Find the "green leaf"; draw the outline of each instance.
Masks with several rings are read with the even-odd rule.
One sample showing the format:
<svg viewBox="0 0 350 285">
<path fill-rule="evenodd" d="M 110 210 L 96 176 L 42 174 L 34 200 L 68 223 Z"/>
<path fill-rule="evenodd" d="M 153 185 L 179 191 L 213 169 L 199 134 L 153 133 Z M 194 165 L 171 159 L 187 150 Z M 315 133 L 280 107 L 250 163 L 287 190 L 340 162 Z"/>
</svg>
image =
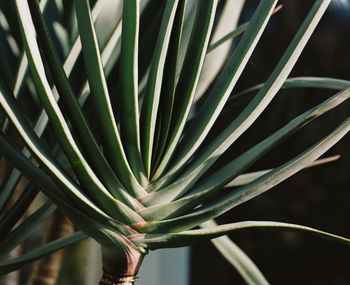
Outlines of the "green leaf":
<svg viewBox="0 0 350 285">
<path fill-rule="evenodd" d="M 186 56 L 186 53 L 191 36 L 192 31 L 195 20 L 197 7 L 199 1 L 189 1 L 187 6 L 186 11 L 184 22 L 183 29 L 181 37 L 180 47 L 178 64 L 179 66 L 178 70 L 181 70 L 183 66 L 184 60 Z"/>
<path fill-rule="evenodd" d="M 338 90 L 342 90 L 350 87 L 350 81 L 346 80 L 333 78 L 317 77 L 296 77 L 294 78 L 290 78 L 286 80 L 283 84 L 281 88 L 283 89 L 292 88 L 320 88 Z M 263 87 L 264 83 L 256 85 L 237 93 L 230 97 L 230 100 L 235 100 L 249 93 L 259 90 Z"/>
<path fill-rule="evenodd" d="M 25 265 L 34 261 L 46 255 L 75 243 L 87 238 L 86 234 L 80 232 L 76 232 L 66 237 L 56 240 L 29 252 L 26 253 L 17 258 L 4 262 L 0 262 L 0 276 L 8 273 L 19 269 Z"/>
<path fill-rule="evenodd" d="M 209 96 L 189 127 L 180 143 L 170 170 L 168 176 L 172 177 L 172 174 L 176 173 L 186 162 L 203 141 L 220 113 L 232 90 L 237 81 L 240 76 L 265 28 L 265 27 L 277 1 L 275 0 L 267 0 L 261 2 L 250 23 L 250 25 L 232 56 L 213 88 Z"/>
<path fill-rule="evenodd" d="M 1 74 L 4 79 L 8 84 L 12 84 L 14 75 L 14 64 L 17 60 L 13 50 L 8 39 L 8 34 L 4 27 L 2 25 L 3 21 L 1 18 L 0 25 L 0 41 L 1 49 L 0 58 Z M 0 17 L 4 19 L 3 13 L 0 13 Z"/>
<path fill-rule="evenodd" d="M 208 89 L 214 81 L 226 64 L 227 59 L 230 57 L 232 46 L 232 42 L 226 41 L 228 42 L 222 42 L 221 46 L 217 46 L 216 50 L 210 49 L 211 53 L 209 55 L 209 48 L 208 48 L 203 67 L 201 73 L 198 85 L 195 96 L 195 101 L 199 100 Z M 230 31 L 236 28 L 240 16 L 245 2 L 245 0 L 232 0 L 226 2 L 220 14 L 218 17 L 214 32 L 211 37 L 209 46 L 225 35 Z"/>
<path fill-rule="evenodd" d="M 220 236 L 220 237 L 210 240 L 216 248 L 229 263 L 232 264 L 247 284 L 252 285 L 268 285 L 269 283 L 261 272 L 258 268 L 248 256 L 227 236 Z M 212 220 L 200 225 L 201 228 L 206 229 L 210 228 L 217 227 L 217 224 Z"/>
<path fill-rule="evenodd" d="M 0 239 L 0 258 L 5 256 L 13 249 L 30 235 L 36 228 L 39 224 L 46 220 L 47 217 L 52 213 L 56 206 L 50 202 L 47 202 L 41 207 L 22 222 L 22 223 L 9 233 L 7 233 L 4 237 Z"/>
<path fill-rule="evenodd" d="M 141 94 L 145 87 L 148 75 L 149 69 L 151 63 L 155 48 L 158 36 L 165 7 L 166 7 L 167 1 L 162 1 L 152 0 L 147 2 L 141 14 L 140 21 L 140 37 L 139 48 L 142 52 L 142 56 L 139 56 L 139 82 L 140 80 L 139 88 L 139 94 Z M 140 99 L 143 97 L 140 95 Z M 140 3 L 144 3 L 143 1 Z"/>
<path fill-rule="evenodd" d="M 214 238 L 239 231 L 251 229 L 272 230 L 283 230 L 309 233 L 329 240 L 345 244 L 346 245 L 350 245 L 350 239 L 318 230 L 313 228 L 295 224 L 267 221 L 246 221 L 223 225 L 208 229 L 191 230 L 178 233 L 174 233 L 137 235 L 131 237 L 134 243 L 139 246 L 141 245 L 152 250 L 167 247 L 180 247 L 189 245 L 198 242 Z"/>
<path fill-rule="evenodd" d="M 107 76 L 112 73 L 113 67 L 116 63 L 120 55 L 120 40 L 122 32 L 122 22 L 123 21 L 119 20 L 112 31 L 108 40 L 102 51 L 101 56 L 101 60 L 104 67 L 105 72 Z M 78 96 L 79 100 L 81 106 L 83 106 L 86 100 L 90 94 L 90 90 L 89 85 L 87 80 L 83 86 L 82 90 Z"/>
<path fill-rule="evenodd" d="M 167 188 L 165 188 L 155 194 L 152 201 L 155 206 L 140 210 L 140 214 L 147 220 L 152 220 L 172 216 L 176 216 L 181 213 L 200 204 L 203 200 L 208 198 L 235 178 L 260 158 L 264 154 L 278 144 L 315 118 L 336 107 L 345 101 L 350 98 L 350 88 L 337 94 L 315 107 L 305 112 L 294 119 L 282 128 L 271 135 L 223 167 L 201 181 L 197 185 L 189 194 L 171 203 L 165 203 L 184 195 L 205 172 L 206 167 L 200 169 L 192 175 L 186 176 Z"/>
<path fill-rule="evenodd" d="M 101 57 L 94 28 L 90 12 L 90 6 L 87 0 L 75 0 L 76 12 L 84 57 L 89 84 L 93 95 L 92 99 L 96 108 L 96 115 L 98 119 L 99 129 L 102 136 L 103 148 L 110 163 L 113 169 L 123 184 L 130 193 L 136 197 L 143 195 L 145 191 L 138 183 L 128 164 L 123 148 L 113 113 L 106 81 L 101 60 Z"/>
<path fill-rule="evenodd" d="M 177 11 L 175 17 L 174 23 L 167 54 L 164 70 L 166 71 L 163 79 L 161 92 L 159 109 L 156 129 L 157 127 L 158 136 L 155 140 L 154 150 L 152 151 L 157 155 L 153 156 L 152 168 L 154 169 L 158 164 L 162 156 L 167 140 L 173 111 L 175 91 L 177 80 L 178 61 L 180 49 L 180 45 L 182 38 L 182 32 L 187 4 L 187 0 L 180 0 L 179 2 Z"/>
<path fill-rule="evenodd" d="M 249 24 L 249 22 L 247 22 L 239 26 L 231 32 L 226 35 L 209 46 L 207 50 L 207 54 L 219 47 L 228 40 L 231 39 L 233 39 L 238 36 L 245 32 Z"/>
<path fill-rule="evenodd" d="M 283 181 L 314 161 L 323 154 L 342 138 L 350 129 L 350 117 L 340 125 L 340 126 L 327 136 L 310 148 L 298 156 L 286 163 L 278 167 L 250 183 L 216 200 L 210 202 L 205 206 L 198 208 L 189 214 L 168 220 L 150 222 L 136 225 L 139 231 L 146 232 L 159 232 L 165 229 L 168 231 L 179 231 L 189 229 L 209 219 L 214 218 L 236 206 L 245 202 L 263 193 Z M 208 184 L 215 181 L 216 177 L 210 176 L 207 180 Z"/>
<path fill-rule="evenodd" d="M 18 0 L 16 3 L 24 45 L 26 50 L 29 66 L 41 100 L 54 128 L 56 136 L 59 142 L 77 175 L 82 187 L 93 200 L 104 210 L 110 215 L 118 220 L 122 220 L 127 223 L 131 221 L 129 217 L 134 217 L 132 210 L 117 200 L 108 192 L 92 170 L 81 153 L 58 106 L 47 80 L 44 67 L 36 41 L 31 37 L 35 33 L 28 5 L 25 1 L 20 4 Z M 41 161 L 45 163 L 46 158 L 41 154 L 39 157 Z M 23 127 L 17 124 L 15 128 L 19 129 Z M 12 121 L 15 120 L 12 113 L 10 116 Z M 17 110 L 15 116 L 19 116 L 19 110 Z M 27 138 L 26 142 L 30 144 Z M 13 104 L 12 108 L 16 107 Z"/>
<path fill-rule="evenodd" d="M 38 35 L 44 54 L 57 87 L 58 92 L 61 96 L 65 110 L 78 136 L 77 141 L 83 149 L 85 154 L 95 172 L 101 179 L 101 180 L 111 194 L 128 206 L 132 206 L 129 200 L 132 200 L 124 189 L 108 164 L 91 131 L 86 120 L 60 62 L 54 48 L 53 44 L 50 39 L 48 32 L 39 8 L 35 1 L 32 1 L 30 6 L 33 16 L 34 23 L 37 29 Z"/>
<path fill-rule="evenodd" d="M 231 39 L 231 40 L 242 34 L 244 32 L 245 32 L 249 24 L 249 21 L 246 22 L 242 24 L 232 31 L 226 34 L 226 35 L 219 39 L 208 47 L 207 54 L 219 47 L 227 41 Z M 274 15 L 276 13 L 284 6 L 281 4 L 275 8 L 273 12 Z"/>
<path fill-rule="evenodd" d="M 110 38 L 103 51 L 102 56 L 102 60 L 105 64 L 109 61 L 115 46 L 120 38 L 121 32 L 121 26 L 119 21 L 114 30 Z M 67 76 L 69 76 L 79 55 L 81 50 L 80 37 L 78 37 L 75 41 L 72 47 L 71 51 L 67 57 L 65 62 L 63 66 Z M 21 173 L 14 168 L 4 188 L 0 197 L 0 208 L 6 200 L 6 194 L 10 195 L 14 186 L 17 182 L 20 177 L 21 177 Z M 48 122 L 48 118 L 45 112 L 46 111 L 42 111 L 35 125 L 34 130 L 38 137 L 40 137 L 44 131 L 46 127 Z M 102 3 L 107 0 L 98 0 L 95 5 L 92 12 L 93 19 L 95 20 L 100 12 Z M 86 99 L 89 94 L 89 88 L 87 82 L 85 86 L 79 96 L 81 105 L 83 105 Z M 23 149 L 23 153 L 27 158 L 31 158 L 31 154 L 26 148 Z M 54 96 L 58 99 L 57 89 L 53 88 Z M 25 66 L 22 71 L 27 70 L 27 60 L 25 56 Z M 134 204 L 134 208 L 138 209 L 138 206 Z"/>
<path fill-rule="evenodd" d="M 11 176 L 11 173 L 2 183 L 0 187 L 1 187 L 0 190 L 1 195 L 0 196 L 0 212 L 2 212 L 11 196 L 14 190 L 15 185 L 17 182 L 16 180 L 14 184 L 13 184 Z M 1 166 L 3 166 L 3 162 L 4 158 L 2 156 L 1 161 Z M 14 168 L 12 172 L 16 172 L 20 173 L 15 169 Z M 11 182 L 11 186 L 9 188 L 8 186 Z"/>
<path fill-rule="evenodd" d="M 189 44 L 183 66 L 176 89 L 173 109 L 177 111 L 173 113 L 171 121 L 168 143 L 158 167 L 152 179 L 154 181 L 163 173 L 176 146 L 179 140 L 189 113 L 192 101 L 194 97 L 200 74 L 203 64 L 213 25 L 218 0 L 212 0 L 210 1 L 200 1 L 197 5 L 196 17 Z"/>
<path fill-rule="evenodd" d="M 120 64 L 120 84 L 121 90 L 119 90 L 118 98 L 120 102 L 120 130 L 123 143 L 127 146 L 125 149 L 126 154 L 130 163 L 131 168 L 136 177 L 142 184 L 146 184 L 146 180 L 143 169 L 141 155 L 139 121 L 138 86 L 138 65 L 139 31 L 140 9 L 140 0 L 126 0 L 123 5 L 123 19 Z"/>
<path fill-rule="evenodd" d="M 141 143 L 144 167 L 147 175 L 150 179 L 153 144 L 154 142 L 154 135 L 158 110 L 165 63 L 172 28 L 179 0 L 168 0 L 165 9 L 158 37 L 149 72 L 147 84 L 143 101 L 141 116 L 140 120 L 141 126 Z"/>
<path fill-rule="evenodd" d="M 33 185 L 29 185 L 31 186 L 27 187 L 17 200 L 16 202 L 6 214 L 0 222 L 0 232 L 4 235 L 10 231 L 16 224 L 23 215 L 30 205 L 38 193 L 38 188 Z"/>
<path fill-rule="evenodd" d="M 63 188 L 66 189 L 66 193 L 74 200 L 84 205 L 82 208 L 88 210 L 96 216 L 99 217 L 106 217 L 107 215 L 82 193 L 75 182 L 63 171 L 57 167 L 50 156 L 45 150 L 40 141 L 31 130 L 23 114 L 16 104 L 14 97 L 0 84 L 0 103 L 6 111 L 8 115 L 27 144 L 27 145 L 33 152 L 51 172 L 50 173 Z M 56 191 L 56 195 L 62 192 L 43 171 L 36 167 L 21 153 L 10 144 L 8 142 L 1 132 L 0 141 L 1 153 L 10 159 L 15 165 L 17 169 L 29 173 L 29 177 L 34 180 L 40 185 L 44 185 L 52 191 Z M 13 111 L 14 108 L 17 111 Z"/>
<path fill-rule="evenodd" d="M 0 137 L 0 152 L 4 154 L 8 159 L 12 161 L 15 166 L 37 185 L 38 185 L 45 195 L 57 205 L 72 222 L 101 243 L 110 243 L 110 237 L 103 232 L 105 228 L 113 229 L 118 232 L 125 235 L 130 234 L 127 229 L 119 224 L 99 209 L 87 199 L 81 199 L 67 191 L 66 192 L 71 199 L 68 198 L 54 181 L 43 171 L 35 166 L 21 153 L 12 146 L 1 134 Z M 70 190 L 68 187 L 66 190 Z"/>
<path fill-rule="evenodd" d="M 175 164 L 175 169 L 189 158 L 202 142 L 211 128 L 222 109 L 234 87 L 255 47 L 263 32 L 276 4 L 276 1 L 262 1 L 250 22 L 248 28 L 226 67 L 219 78 L 205 103 L 192 123 L 182 142 L 182 147 L 178 148 L 181 150 L 176 163 Z"/>
<path fill-rule="evenodd" d="M 273 169 L 268 169 L 270 170 L 265 170 L 257 171 L 249 173 L 245 173 L 236 177 L 236 178 L 229 183 L 225 185 L 225 188 L 236 187 L 248 184 L 258 178 L 271 171 Z M 317 160 L 313 163 L 304 168 L 308 168 L 316 166 L 334 161 L 340 158 L 339 154 L 338 156 L 334 156 L 321 159 Z"/>
<path fill-rule="evenodd" d="M 226 129 L 208 144 L 187 169 L 184 176 L 204 164 L 208 167 L 214 163 L 240 135 L 246 131 L 255 121 L 265 109 L 277 93 L 280 88 L 292 69 L 306 44 L 330 2 L 329 0 L 325 0 L 316 2 L 304 21 L 296 35 L 282 57 L 280 61 L 264 86 L 248 105 Z M 207 114 L 207 109 L 212 111 L 211 100 L 209 97 L 196 119 L 192 124 L 178 148 L 177 158 L 173 165 L 172 169 L 168 171 L 167 175 L 158 181 L 153 189 L 160 189 L 165 183 L 169 183 L 177 172 L 191 156 L 198 147 L 214 122 L 214 118 L 218 116 L 218 112 Z M 208 124 L 202 122 L 200 118 L 205 120 Z M 226 78 L 225 74 L 221 77 Z M 212 93 L 215 97 L 215 92 Z"/>
</svg>

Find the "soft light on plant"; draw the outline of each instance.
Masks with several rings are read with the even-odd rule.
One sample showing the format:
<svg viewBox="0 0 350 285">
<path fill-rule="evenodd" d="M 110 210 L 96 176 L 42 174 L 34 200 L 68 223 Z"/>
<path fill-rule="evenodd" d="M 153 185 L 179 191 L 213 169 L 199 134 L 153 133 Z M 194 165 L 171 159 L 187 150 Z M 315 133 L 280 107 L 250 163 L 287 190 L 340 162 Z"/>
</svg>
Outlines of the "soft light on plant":
<svg viewBox="0 0 350 285">
<path fill-rule="evenodd" d="M 287 78 L 330 2 L 326 0 L 317 0 L 265 84 L 247 89 L 236 96 L 231 95 L 262 35 L 276 7 L 277 0 L 262 0 L 249 22 L 235 29 L 239 13 L 228 31 L 226 27 L 231 17 L 225 11 L 217 16 L 218 0 L 200 0 L 189 6 L 186 0 L 148 1 L 133 0 L 123 1 L 122 19 L 105 28 L 110 33 L 106 43 L 99 43 L 94 24 L 106 0 L 98 0 L 91 10 L 89 0 L 74 0 L 76 14 L 72 13 L 72 3 L 65 1 L 54 10 L 64 19 L 60 25 L 65 31 L 64 36 L 51 27 L 56 20 L 45 16 L 45 8 L 51 1 L 15 0 L 15 10 L 3 4 L 0 8 L 5 18 L 17 17 L 20 33 L 4 38 L 2 44 L 9 48 L 14 40 L 25 52 L 20 56 L 13 48 L 3 49 L 1 58 L 12 58 L 19 67 L 16 75 L 12 72 L 11 62 L 1 61 L 0 101 L 2 108 L 2 130 L 0 138 L 0 152 L 17 168 L 9 173 L 0 196 L 0 211 L 4 207 L 22 173 L 31 180 L 30 187 L 38 187 L 50 200 L 15 229 L 11 230 L 35 196 L 24 192 L 19 201 L 26 200 L 25 207 L 13 207 L 6 218 L 0 220 L 0 259 L 28 236 L 57 206 L 80 231 L 31 251 L 15 259 L 0 263 L 0 273 L 5 274 L 56 250 L 90 236 L 102 245 L 104 275 L 100 284 L 132 284 L 147 251 L 167 247 L 180 247 L 246 229 L 280 229 L 306 232 L 350 245 L 350 240 L 305 226 L 267 221 L 245 221 L 217 226 L 212 219 L 265 192 L 302 169 L 311 165 L 350 130 L 349 118 L 327 135 L 296 157 L 273 169 L 247 174 L 243 173 L 262 156 L 309 122 L 342 104 L 350 97 L 350 82 L 338 79 L 309 77 Z M 281 87 L 314 87 L 339 90 L 339 92 L 295 118 L 277 131 L 220 168 L 215 163 L 236 140 L 252 125 L 273 99 Z M 249 258 L 226 237 L 214 241 L 217 246 L 250 284 L 267 284 L 266 279 Z M 234 100 L 253 91 L 258 91 L 239 115 L 216 138 L 208 139 L 208 133 L 213 129 L 228 100 Z M 69 51 L 61 64 L 60 53 L 64 54 L 67 36 L 75 34 L 74 17 L 77 21 L 78 36 L 67 47 Z M 219 38 L 237 37 L 241 32 L 242 36 L 232 53 L 229 45 Z M 226 5 L 240 11 L 245 1 L 226 1 Z M 216 48 L 224 49 L 219 60 Z M 218 21 L 216 31 L 213 24 L 216 16 Z M 226 185 L 235 186 L 221 191 Z M 44 133 L 49 124 L 50 132 Z M 25 108 L 25 104 L 31 104 L 31 108 Z"/>
</svg>

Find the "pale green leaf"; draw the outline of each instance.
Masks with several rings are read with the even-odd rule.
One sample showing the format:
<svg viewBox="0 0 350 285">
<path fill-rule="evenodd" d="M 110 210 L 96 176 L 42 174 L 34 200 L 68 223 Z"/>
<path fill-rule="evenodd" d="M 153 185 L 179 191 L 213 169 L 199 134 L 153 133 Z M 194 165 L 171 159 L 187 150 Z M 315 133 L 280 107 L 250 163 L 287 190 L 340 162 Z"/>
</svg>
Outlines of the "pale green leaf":
<svg viewBox="0 0 350 285">
<path fill-rule="evenodd" d="M 56 240 L 38 248 L 25 253 L 19 257 L 4 262 L 0 262 L 0 276 L 19 269 L 25 265 L 34 261 L 46 255 L 70 245 L 80 241 L 87 238 L 86 234 L 81 232 L 77 232 L 70 235 Z"/>
<path fill-rule="evenodd" d="M 245 221 L 230 224 L 222 225 L 208 229 L 191 230 L 178 233 L 160 234 L 154 234 L 138 235 L 132 236 L 133 242 L 138 245 L 142 245 L 150 249 L 155 249 L 167 247 L 179 247 L 186 246 L 193 243 L 214 238 L 231 233 L 250 229 L 273 230 L 283 230 L 288 231 L 303 232 L 312 234 L 322 238 L 341 243 L 346 245 L 350 245 L 350 239 L 322 231 L 313 228 L 295 224 L 267 221 Z"/>
</svg>

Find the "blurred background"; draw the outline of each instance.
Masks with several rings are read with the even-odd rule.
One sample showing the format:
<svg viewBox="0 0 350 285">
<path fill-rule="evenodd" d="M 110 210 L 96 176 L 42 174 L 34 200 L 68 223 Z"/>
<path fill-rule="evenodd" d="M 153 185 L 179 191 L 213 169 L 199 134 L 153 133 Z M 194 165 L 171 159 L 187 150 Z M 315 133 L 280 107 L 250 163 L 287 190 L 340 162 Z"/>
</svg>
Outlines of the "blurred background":
<svg viewBox="0 0 350 285">
<path fill-rule="evenodd" d="M 350 195 L 350 154 L 349 150 L 350 138 L 348 135 L 324 156 L 340 154 L 341 158 L 335 162 L 304 170 L 268 192 L 234 209 L 216 221 L 220 223 L 250 220 L 263 220 L 289 222 L 310 226 L 336 234 L 350 237 L 349 207 Z M 309 235 L 292 232 L 279 232 L 250 230 L 231 235 L 231 239 L 243 249 L 257 265 L 271 284 L 350 284 L 349 265 L 350 248 Z M 333 0 L 328 10 L 304 51 L 290 77 L 303 76 L 318 76 L 350 79 L 350 2 L 346 0 Z M 284 6 L 278 13 L 273 16 L 234 92 L 265 81 L 275 66 L 311 7 L 315 1 L 309 0 L 287 0 L 278 2 Z M 299 114 L 320 102 L 333 93 L 325 90 L 307 89 L 281 90 L 272 103 L 249 131 L 230 148 L 230 156 L 239 154 L 277 129 Z M 267 167 L 276 167 L 309 147 L 345 119 L 349 111 L 349 103 L 341 108 L 336 109 L 308 126 L 294 135 L 283 144 L 266 155 L 249 170 L 261 170 Z M 218 253 L 211 243 L 207 242 L 191 247 L 191 285 L 222 284 L 245 284 L 229 263 Z M 243 12 L 242 23 L 250 18 L 259 1 L 255 0 L 247 0 Z M 222 119 L 223 125 L 241 110 L 241 105 L 232 105 L 226 117 Z"/>
</svg>

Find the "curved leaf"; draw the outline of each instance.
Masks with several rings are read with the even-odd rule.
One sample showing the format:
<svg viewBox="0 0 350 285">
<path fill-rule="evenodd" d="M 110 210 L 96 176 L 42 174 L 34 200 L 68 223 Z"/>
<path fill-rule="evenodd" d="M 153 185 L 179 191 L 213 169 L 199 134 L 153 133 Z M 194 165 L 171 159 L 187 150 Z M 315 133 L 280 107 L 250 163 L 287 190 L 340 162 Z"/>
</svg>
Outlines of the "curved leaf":
<svg viewBox="0 0 350 285">
<path fill-rule="evenodd" d="M 70 121 L 75 129 L 78 136 L 78 143 L 82 146 L 85 151 L 84 153 L 89 160 L 93 169 L 99 176 L 106 187 L 113 196 L 129 206 L 132 206 L 128 199 L 132 200 L 125 191 L 108 164 L 92 133 L 83 113 L 76 98 L 72 88 L 66 76 L 62 66 L 56 53 L 52 42 L 49 35 L 38 5 L 33 1 L 30 6 L 33 15 L 33 19 L 37 29 L 39 39 L 42 44 L 42 48 L 54 79 L 58 91 L 61 96 L 66 112 L 69 115 Z"/>
<path fill-rule="evenodd" d="M 194 97 L 202 67 L 204 62 L 206 51 L 209 41 L 213 24 L 218 1 L 216 0 L 209 1 L 200 1 L 197 5 L 196 17 L 184 63 L 176 89 L 173 109 L 177 111 L 173 113 L 171 121 L 168 143 L 158 167 L 152 179 L 152 180 L 156 180 L 163 172 L 168 163 L 179 140 L 189 113 L 192 101 Z"/>
<path fill-rule="evenodd" d="M 208 167 L 214 163 L 240 135 L 246 131 L 256 120 L 275 96 L 295 64 L 302 51 L 329 4 L 330 0 L 319 0 L 314 5 L 301 26 L 299 30 L 264 86 L 249 104 L 225 130 L 209 143 L 190 165 L 186 170 L 184 176 L 194 171 L 199 167 L 206 164 Z M 153 188 L 156 190 L 169 183 L 177 172 L 191 156 L 195 149 L 199 147 L 198 134 L 202 141 L 207 132 L 203 133 L 199 132 L 194 136 L 196 130 L 203 130 L 203 126 L 208 131 L 210 126 L 214 123 L 210 116 L 206 118 L 205 108 L 212 109 L 209 97 L 207 107 L 201 109 L 203 118 L 207 121 L 209 117 L 209 125 L 203 123 L 198 120 L 198 125 L 193 122 L 192 127 L 187 133 L 188 143 L 185 144 L 185 138 L 178 149 L 179 154 L 176 155 L 176 160 L 172 169 L 168 171 L 167 175 L 160 179 Z M 214 111 L 213 115 L 219 115 Z M 197 120 L 201 117 L 197 116 Z"/>
<path fill-rule="evenodd" d="M 220 46 L 217 45 L 215 51 L 212 49 L 209 52 L 209 48 L 208 48 L 203 67 L 201 73 L 198 85 L 195 96 L 195 101 L 199 100 L 208 89 L 223 68 L 231 53 L 232 43 L 228 41 L 222 42 Z M 225 35 L 230 31 L 236 28 L 245 2 L 245 0 L 229 0 L 225 2 L 225 4 L 220 15 L 217 20 L 216 26 L 211 38 L 209 46 Z"/>
<path fill-rule="evenodd" d="M 184 175 L 173 184 L 157 192 L 151 194 L 144 202 L 153 205 L 158 205 L 139 211 L 147 219 L 149 218 L 154 219 L 153 215 L 157 213 L 163 215 L 166 213 L 174 215 L 182 207 L 179 205 L 189 205 L 193 203 L 201 203 L 201 197 L 203 193 L 206 197 L 224 186 L 250 166 L 265 153 L 299 129 L 312 120 L 334 108 L 345 101 L 350 98 L 350 89 L 340 92 L 317 106 L 303 113 L 291 121 L 279 130 L 268 137 L 264 140 L 229 163 L 224 167 L 216 171 L 208 178 L 207 176 L 204 181 L 212 180 L 212 187 L 202 181 L 193 192 L 183 198 L 165 206 L 164 203 L 169 202 L 189 191 L 191 188 L 205 172 L 207 167 L 201 168 L 189 175 Z M 209 160 L 207 163 L 212 164 Z"/>
<path fill-rule="evenodd" d="M 239 188 L 232 192 L 216 200 L 210 202 L 206 205 L 198 208 L 189 214 L 168 220 L 147 222 L 149 223 L 133 225 L 141 232 L 148 232 L 175 231 L 187 230 L 207 220 L 214 218 L 236 206 L 245 202 L 263 193 L 291 176 L 318 158 L 340 140 L 350 129 L 350 117 L 340 125 L 340 126 L 327 136 L 310 148 L 298 156 L 248 184 Z M 216 177 L 210 177 L 206 180 L 211 184 L 210 180 L 214 181 Z"/>
<path fill-rule="evenodd" d="M 18 199 L 8 212 L 6 214 L 0 222 L 0 232 L 4 235 L 10 231 L 20 219 L 28 208 L 38 193 L 38 189 L 33 185 L 31 185 L 25 189 Z"/>
<path fill-rule="evenodd" d="M 261 272 L 249 257 L 227 236 L 220 236 L 220 237 L 210 240 L 216 248 L 229 263 L 233 265 L 247 284 L 252 285 L 268 285 L 269 283 Z M 217 224 L 212 220 L 200 225 L 200 227 L 204 229 L 217 227 Z"/>
<path fill-rule="evenodd" d="M 159 103 L 165 63 L 172 28 L 179 0 L 168 0 L 165 9 L 156 45 L 151 64 L 143 102 L 140 121 L 141 125 L 141 137 L 143 161 L 147 176 L 150 179 L 152 155 L 154 139 L 154 135 Z"/>
<path fill-rule="evenodd" d="M 21 30 L 29 64 L 30 69 L 40 96 L 41 101 L 54 127 L 56 136 L 59 142 L 83 186 L 83 188 L 96 202 L 102 208 L 110 215 L 117 219 L 122 219 L 127 223 L 134 212 L 129 208 L 117 200 L 108 192 L 92 170 L 81 153 L 58 106 L 47 80 L 44 67 L 36 41 L 33 40 L 32 35 L 35 33 L 27 1 L 16 0 L 16 4 L 19 18 Z M 12 121 L 16 120 L 12 115 L 19 116 L 18 111 L 9 115 Z M 23 127 L 16 124 L 17 130 Z M 40 158 L 43 162 L 43 154 Z M 23 128 L 21 134 L 23 137 Z M 12 108 L 16 107 L 13 104 Z"/>
<path fill-rule="evenodd" d="M 9 233 L 7 233 L 4 237 L 0 239 L 0 258 L 5 256 L 13 249 L 30 235 L 36 228 L 39 224 L 46 220 L 46 219 L 53 211 L 57 206 L 51 203 L 52 202 L 47 202 L 41 207 L 22 222 L 22 223 Z"/>
<path fill-rule="evenodd" d="M 77 232 L 66 237 L 56 240 L 38 248 L 34 250 L 28 252 L 17 258 L 4 262 L 0 262 L 0 276 L 8 273 L 19 269 L 25 265 L 34 261 L 46 255 L 70 245 L 80 241 L 87 238 L 87 235 L 81 232 Z"/>
<path fill-rule="evenodd" d="M 202 229 L 186 231 L 178 233 L 160 234 L 156 234 L 136 235 L 131 238 L 136 245 L 141 245 L 153 250 L 154 249 L 169 247 L 180 247 L 189 245 L 198 242 L 214 238 L 238 231 L 251 229 L 272 230 L 280 230 L 299 231 L 308 233 L 333 241 L 345 244 L 346 245 L 350 245 L 350 239 L 318 230 L 313 228 L 295 224 L 277 222 L 267 221 L 246 221 L 223 225 L 222 225 L 208 229 Z"/>
<path fill-rule="evenodd" d="M 180 0 L 178 6 L 174 22 L 174 25 L 171 36 L 164 69 L 165 71 L 162 85 L 157 122 L 157 127 L 159 135 L 155 141 L 155 143 L 153 152 L 157 155 L 153 155 L 152 168 L 156 168 L 162 156 L 167 140 L 170 127 L 171 119 L 173 112 L 175 92 L 177 81 L 177 76 L 179 55 L 182 36 L 185 13 L 187 5 L 187 0 Z"/>
<path fill-rule="evenodd" d="M 341 79 L 321 77 L 297 77 L 293 78 L 288 78 L 283 84 L 281 88 L 283 89 L 290 88 L 320 88 L 338 90 L 342 90 L 350 87 L 350 81 Z M 244 95 L 259 90 L 263 87 L 264 83 L 263 84 L 259 84 L 237 93 L 230 97 L 230 100 L 234 100 L 239 98 Z"/>
<path fill-rule="evenodd" d="M 170 176 L 170 178 L 179 171 L 205 138 L 225 104 L 232 90 L 248 61 L 264 30 L 276 4 L 277 0 L 266 0 L 261 2 L 250 23 L 249 27 L 223 71 L 214 86 L 207 99 L 194 119 L 189 128 L 184 135 L 175 153 L 175 157 L 171 167 L 166 176 Z"/>
<path fill-rule="evenodd" d="M 139 114 L 138 93 L 138 76 L 139 32 L 140 8 L 140 0 L 125 0 L 123 6 L 123 20 L 121 45 L 120 68 L 120 85 L 121 89 L 118 93 L 118 97 L 120 102 L 120 109 L 118 110 L 120 114 L 120 127 L 122 142 L 127 146 L 125 149 L 126 154 L 130 163 L 131 168 L 136 177 L 141 183 L 145 183 L 144 171 L 142 164 L 140 142 Z"/>
<path fill-rule="evenodd" d="M 98 119 L 99 129 L 101 133 L 103 146 L 107 158 L 118 177 L 126 188 L 133 195 L 137 197 L 145 193 L 145 190 L 140 186 L 131 170 L 126 158 L 117 127 L 112 108 L 106 81 L 101 60 L 101 57 L 93 24 L 90 12 L 90 6 L 88 0 L 75 0 L 75 4 L 79 30 L 82 43 L 82 48 L 86 66 L 86 70 L 90 87 L 93 94 L 92 99 L 96 108 L 96 115 Z"/>
</svg>

